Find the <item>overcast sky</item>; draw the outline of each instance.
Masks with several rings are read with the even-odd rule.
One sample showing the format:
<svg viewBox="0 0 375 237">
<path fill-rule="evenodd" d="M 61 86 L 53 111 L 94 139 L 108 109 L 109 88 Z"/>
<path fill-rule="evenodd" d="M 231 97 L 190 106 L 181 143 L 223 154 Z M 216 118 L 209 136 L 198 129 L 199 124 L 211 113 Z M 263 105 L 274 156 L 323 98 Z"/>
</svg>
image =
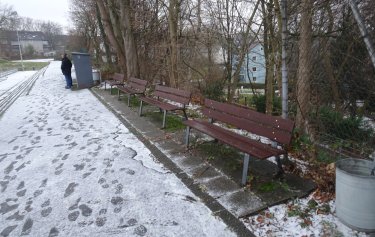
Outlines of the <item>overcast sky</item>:
<svg viewBox="0 0 375 237">
<path fill-rule="evenodd" d="M 0 0 L 0 3 L 3 4 L 12 5 L 17 12 L 19 16 L 24 17 L 29 17 L 38 20 L 51 21 L 56 22 L 60 24 L 65 28 L 70 25 L 69 16 L 69 0 Z"/>
</svg>

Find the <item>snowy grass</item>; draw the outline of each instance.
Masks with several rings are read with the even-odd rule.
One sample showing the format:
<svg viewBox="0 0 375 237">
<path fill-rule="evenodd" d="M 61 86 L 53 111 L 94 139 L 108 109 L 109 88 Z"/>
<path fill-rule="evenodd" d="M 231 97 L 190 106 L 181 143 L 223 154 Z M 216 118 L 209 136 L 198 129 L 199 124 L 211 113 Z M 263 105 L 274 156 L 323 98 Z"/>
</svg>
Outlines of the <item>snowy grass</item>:
<svg viewBox="0 0 375 237">
<path fill-rule="evenodd" d="M 39 70 L 49 64 L 49 62 L 44 62 L 26 61 L 24 59 L 23 63 L 24 71 Z M 19 61 L 7 61 L 4 60 L 0 61 L 0 68 L 5 69 L 9 68 L 9 69 L 13 68 L 17 68 L 22 70 L 22 63 Z"/>
<path fill-rule="evenodd" d="M 46 59 L 37 59 L 23 60 L 23 62 L 50 62 L 55 60 L 52 58 L 48 58 Z M 11 61 L 14 62 L 21 62 L 21 60 L 13 60 L 15 61 Z"/>
<path fill-rule="evenodd" d="M 369 234 L 358 232 L 351 229 L 340 222 L 335 214 L 335 202 L 331 201 L 327 203 L 322 203 L 318 201 L 314 200 L 314 193 L 306 198 L 293 200 L 287 203 L 271 207 L 257 215 L 242 219 L 243 223 L 257 236 L 287 237 L 294 236 L 308 237 L 313 236 L 332 236 L 353 237 L 351 236 L 365 237 L 370 236 Z"/>
</svg>

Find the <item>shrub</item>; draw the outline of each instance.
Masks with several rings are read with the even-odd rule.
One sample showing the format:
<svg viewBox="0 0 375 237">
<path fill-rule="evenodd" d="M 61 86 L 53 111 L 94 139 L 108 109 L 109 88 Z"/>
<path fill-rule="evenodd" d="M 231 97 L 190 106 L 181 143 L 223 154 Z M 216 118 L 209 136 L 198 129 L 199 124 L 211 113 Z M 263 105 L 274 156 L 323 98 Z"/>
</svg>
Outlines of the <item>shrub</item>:
<svg viewBox="0 0 375 237">
<path fill-rule="evenodd" d="M 265 113 L 266 111 L 266 97 L 267 96 L 263 95 L 252 96 L 252 103 L 255 107 L 258 112 L 260 112 Z M 281 98 L 276 96 L 273 99 L 273 113 L 274 115 L 278 115 L 281 114 Z"/>
<path fill-rule="evenodd" d="M 324 107 L 319 110 L 318 120 L 319 128 L 322 134 L 326 134 L 333 137 L 345 140 L 366 141 L 372 140 L 373 133 L 372 129 L 367 127 L 363 126 L 363 122 L 362 117 L 356 117 L 352 116 L 346 117 L 342 114 L 336 111 L 335 111 L 328 107 Z"/>
<path fill-rule="evenodd" d="M 222 99 L 224 95 L 224 83 L 221 82 L 217 80 L 206 84 L 205 88 L 203 90 L 203 95 L 207 98 L 218 101 L 222 101 Z"/>
</svg>

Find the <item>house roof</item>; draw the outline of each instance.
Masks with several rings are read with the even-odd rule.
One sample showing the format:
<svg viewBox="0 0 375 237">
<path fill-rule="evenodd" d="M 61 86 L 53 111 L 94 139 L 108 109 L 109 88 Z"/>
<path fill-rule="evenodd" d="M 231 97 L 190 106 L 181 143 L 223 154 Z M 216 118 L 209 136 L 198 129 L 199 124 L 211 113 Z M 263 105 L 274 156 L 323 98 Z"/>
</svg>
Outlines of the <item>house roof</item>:
<svg viewBox="0 0 375 237">
<path fill-rule="evenodd" d="M 47 40 L 45 35 L 43 32 L 39 31 L 18 31 L 19 40 L 26 41 L 24 40 L 30 41 L 28 40 L 35 41 L 45 41 Z M 1 32 L 0 30 L 0 39 L 4 39 L 12 41 L 18 41 L 17 32 L 17 31 L 7 31 L 2 30 Z"/>
</svg>

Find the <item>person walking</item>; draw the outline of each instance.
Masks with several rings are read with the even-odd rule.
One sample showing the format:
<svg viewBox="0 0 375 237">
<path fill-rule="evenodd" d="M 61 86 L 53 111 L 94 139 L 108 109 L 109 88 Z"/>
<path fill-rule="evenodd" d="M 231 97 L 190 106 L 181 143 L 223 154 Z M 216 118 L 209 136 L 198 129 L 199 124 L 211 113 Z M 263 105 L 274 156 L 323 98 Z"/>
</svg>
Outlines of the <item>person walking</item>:
<svg viewBox="0 0 375 237">
<path fill-rule="evenodd" d="M 62 56 L 61 70 L 64 76 L 66 81 L 66 85 L 65 88 L 67 89 L 71 89 L 73 85 L 72 84 L 71 70 L 72 66 L 71 60 L 68 58 L 66 53 L 65 52 Z"/>
</svg>

